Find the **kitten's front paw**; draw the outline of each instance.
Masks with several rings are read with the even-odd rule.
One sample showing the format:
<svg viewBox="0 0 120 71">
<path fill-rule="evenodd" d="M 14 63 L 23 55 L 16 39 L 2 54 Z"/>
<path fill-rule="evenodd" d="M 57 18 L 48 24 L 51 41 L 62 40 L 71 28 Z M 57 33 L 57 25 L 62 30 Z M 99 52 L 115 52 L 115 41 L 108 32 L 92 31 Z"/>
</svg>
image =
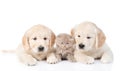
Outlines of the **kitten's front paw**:
<svg viewBox="0 0 120 71">
<path fill-rule="evenodd" d="M 72 62 L 76 62 L 76 60 L 75 59 L 71 59 L 69 60 L 68 58 L 68 61 Z"/>
<path fill-rule="evenodd" d="M 76 62 L 75 58 L 73 56 L 69 56 L 68 58 L 67 56 L 68 61 L 72 62 Z"/>
</svg>

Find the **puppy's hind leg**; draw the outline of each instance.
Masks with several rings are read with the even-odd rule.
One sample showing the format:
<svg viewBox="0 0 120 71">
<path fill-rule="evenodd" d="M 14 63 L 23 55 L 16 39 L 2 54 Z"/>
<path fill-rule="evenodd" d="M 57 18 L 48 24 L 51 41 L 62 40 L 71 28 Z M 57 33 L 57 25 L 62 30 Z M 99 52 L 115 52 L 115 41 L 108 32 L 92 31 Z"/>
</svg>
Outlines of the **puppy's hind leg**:
<svg viewBox="0 0 120 71">
<path fill-rule="evenodd" d="M 108 50 L 110 51 L 105 52 L 102 56 L 101 61 L 103 63 L 111 63 L 113 60 L 113 56 L 112 51 Z"/>
</svg>

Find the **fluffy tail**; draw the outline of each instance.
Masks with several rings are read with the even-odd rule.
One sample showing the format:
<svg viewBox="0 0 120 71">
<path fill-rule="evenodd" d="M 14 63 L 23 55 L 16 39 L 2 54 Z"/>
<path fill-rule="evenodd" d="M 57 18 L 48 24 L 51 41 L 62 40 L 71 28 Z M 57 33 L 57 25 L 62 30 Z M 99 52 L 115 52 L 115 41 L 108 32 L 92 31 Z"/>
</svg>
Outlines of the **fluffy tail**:
<svg viewBox="0 0 120 71">
<path fill-rule="evenodd" d="M 5 53 L 16 53 L 16 50 L 0 50 L 0 52 Z"/>
</svg>

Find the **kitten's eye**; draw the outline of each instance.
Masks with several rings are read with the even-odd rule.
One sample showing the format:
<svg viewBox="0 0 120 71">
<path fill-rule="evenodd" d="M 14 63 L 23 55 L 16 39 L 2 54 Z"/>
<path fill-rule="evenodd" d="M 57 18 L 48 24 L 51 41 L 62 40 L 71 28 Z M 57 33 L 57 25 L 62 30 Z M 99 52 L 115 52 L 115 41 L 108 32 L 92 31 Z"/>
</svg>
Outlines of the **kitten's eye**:
<svg viewBox="0 0 120 71">
<path fill-rule="evenodd" d="M 92 38 L 88 36 L 87 39 L 88 39 Z"/>
<path fill-rule="evenodd" d="M 45 37 L 42 39 L 47 40 L 47 38 Z"/>
<path fill-rule="evenodd" d="M 37 40 L 36 36 L 35 38 L 34 36 L 33 40 Z"/>
<path fill-rule="evenodd" d="M 80 35 L 77 36 L 80 37 Z"/>
<path fill-rule="evenodd" d="M 60 43 L 63 44 L 63 42 Z"/>
<path fill-rule="evenodd" d="M 70 43 L 65 43 L 68 44 Z"/>
</svg>

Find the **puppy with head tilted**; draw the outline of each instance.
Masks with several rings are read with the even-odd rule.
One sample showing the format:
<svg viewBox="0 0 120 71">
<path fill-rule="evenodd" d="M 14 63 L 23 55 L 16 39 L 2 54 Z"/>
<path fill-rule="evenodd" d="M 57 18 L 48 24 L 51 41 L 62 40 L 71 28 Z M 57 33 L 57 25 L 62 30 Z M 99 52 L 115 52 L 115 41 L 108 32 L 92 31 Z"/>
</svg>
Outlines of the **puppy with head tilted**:
<svg viewBox="0 0 120 71">
<path fill-rule="evenodd" d="M 97 27 L 94 23 L 90 22 L 83 22 L 83 23 L 76 25 L 71 31 L 72 36 L 75 38 L 76 44 L 76 48 L 74 56 L 76 60 L 76 61 L 88 64 L 94 63 L 94 59 L 99 58 L 100 58 L 101 62 L 105 63 L 109 63 L 113 61 L 113 55 L 110 49 L 106 43 L 105 42 L 106 38 L 105 35 L 102 30 Z"/>
<path fill-rule="evenodd" d="M 74 56 L 75 42 L 74 38 L 71 36 L 67 34 L 63 33 L 59 34 L 56 38 L 56 42 L 55 40 L 56 46 L 56 52 L 58 60 L 64 59 L 68 59 L 66 60 L 73 62 L 75 61 Z"/>
<path fill-rule="evenodd" d="M 55 35 L 52 31 L 52 29 L 51 31 L 48 27 L 38 24 L 40 25 L 36 25 L 32 27 L 27 31 L 25 33 L 22 40 L 22 44 L 20 44 L 16 51 L 20 61 L 27 65 L 36 65 L 38 60 L 39 61 L 46 59 L 48 63 L 56 63 L 57 61 L 57 59 L 54 54 L 54 50 L 53 47 L 55 39 Z"/>
</svg>

